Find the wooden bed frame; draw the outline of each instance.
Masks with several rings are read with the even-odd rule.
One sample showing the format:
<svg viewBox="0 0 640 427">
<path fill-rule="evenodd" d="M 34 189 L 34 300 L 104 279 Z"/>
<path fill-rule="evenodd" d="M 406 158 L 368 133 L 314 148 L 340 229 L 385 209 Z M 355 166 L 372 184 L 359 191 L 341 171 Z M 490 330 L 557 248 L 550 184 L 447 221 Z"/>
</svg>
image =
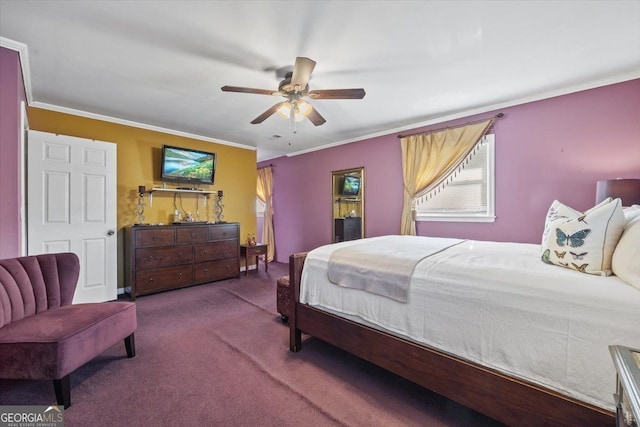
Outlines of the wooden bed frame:
<svg viewBox="0 0 640 427">
<path fill-rule="evenodd" d="M 301 350 L 303 333 L 311 335 L 403 377 L 424 387 L 503 423 L 515 426 L 615 426 L 614 413 L 563 395 L 559 393 L 525 381 L 517 379 L 447 353 L 368 327 L 320 310 L 299 302 L 301 276 L 306 253 L 298 253 L 290 256 L 289 260 L 291 303 L 289 320 L 290 330 L 290 350 L 295 353 Z"/>
</svg>

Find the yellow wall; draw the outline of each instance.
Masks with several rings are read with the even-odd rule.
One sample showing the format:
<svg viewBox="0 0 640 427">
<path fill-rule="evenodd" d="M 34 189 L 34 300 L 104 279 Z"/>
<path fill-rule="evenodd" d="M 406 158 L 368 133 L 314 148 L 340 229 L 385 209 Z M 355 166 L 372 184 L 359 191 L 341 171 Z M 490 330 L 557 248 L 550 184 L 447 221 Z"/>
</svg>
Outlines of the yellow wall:
<svg viewBox="0 0 640 427">
<path fill-rule="evenodd" d="M 144 185 L 147 189 L 161 186 L 160 174 L 161 148 L 164 144 L 213 152 L 217 155 L 214 185 L 199 187 L 205 190 L 224 190 L 224 221 L 240 223 L 240 237 L 256 233 L 256 216 L 255 211 L 257 168 L 256 151 L 189 138 L 41 109 L 28 107 L 28 120 L 30 129 L 46 132 L 117 143 L 117 173 L 118 279 L 119 287 L 123 287 L 123 227 L 137 223 L 136 209 L 138 185 Z M 174 211 L 173 193 L 154 193 L 153 206 L 149 207 L 146 198 L 145 223 L 168 223 Z M 194 214 L 198 208 L 201 220 L 215 221 L 215 195 L 209 196 L 205 209 L 202 205 L 202 195 L 181 194 L 183 210 Z M 175 188 L 175 184 L 167 183 L 168 187 Z"/>
</svg>

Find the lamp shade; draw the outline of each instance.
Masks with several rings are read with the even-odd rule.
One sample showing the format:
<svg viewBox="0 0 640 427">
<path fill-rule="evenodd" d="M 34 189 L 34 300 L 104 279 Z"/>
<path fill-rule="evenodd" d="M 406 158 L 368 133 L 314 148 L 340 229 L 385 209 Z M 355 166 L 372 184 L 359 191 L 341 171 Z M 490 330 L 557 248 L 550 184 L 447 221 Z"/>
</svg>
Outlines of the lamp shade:
<svg viewBox="0 0 640 427">
<path fill-rule="evenodd" d="M 620 198 L 622 202 L 622 206 L 629 206 L 637 204 L 640 204 L 640 179 L 617 179 L 615 180 L 603 180 L 597 182 L 596 197 L 596 204 L 599 203 L 608 197 L 616 198 Z"/>
</svg>

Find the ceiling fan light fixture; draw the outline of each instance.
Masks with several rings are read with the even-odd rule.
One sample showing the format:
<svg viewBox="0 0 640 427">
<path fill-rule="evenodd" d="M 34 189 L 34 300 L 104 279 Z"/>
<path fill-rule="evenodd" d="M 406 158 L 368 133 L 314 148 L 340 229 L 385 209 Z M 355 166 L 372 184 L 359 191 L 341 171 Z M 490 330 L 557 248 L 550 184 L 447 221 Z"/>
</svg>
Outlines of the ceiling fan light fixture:
<svg viewBox="0 0 640 427">
<path fill-rule="evenodd" d="M 303 100 L 299 100 L 293 103 L 294 107 L 294 121 L 299 122 L 305 119 L 311 112 L 313 107 L 307 102 Z M 280 116 L 286 119 L 290 119 L 292 104 L 289 100 L 281 104 L 277 111 Z"/>
<path fill-rule="evenodd" d="M 254 124 L 259 124 L 276 113 L 289 121 L 290 129 L 295 128 L 294 124 L 307 118 L 315 126 L 319 126 L 325 123 L 326 119 L 310 104 L 302 99 L 308 97 L 315 99 L 362 99 L 365 95 L 364 88 L 350 89 L 337 89 L 309 90 L 308 81 L 317 62 L 305 57 L 297 57 L 294 67 L 285 67 L 277 70 L 279 78 L 285 77 L 279 84 L 277 91 L 234 86 L 224 86 L 220 89 L 225 92 L 232 92 L 265 95 L 282 96 L 286 100 L 275 104 L 249 123 Z"/>
</svg>

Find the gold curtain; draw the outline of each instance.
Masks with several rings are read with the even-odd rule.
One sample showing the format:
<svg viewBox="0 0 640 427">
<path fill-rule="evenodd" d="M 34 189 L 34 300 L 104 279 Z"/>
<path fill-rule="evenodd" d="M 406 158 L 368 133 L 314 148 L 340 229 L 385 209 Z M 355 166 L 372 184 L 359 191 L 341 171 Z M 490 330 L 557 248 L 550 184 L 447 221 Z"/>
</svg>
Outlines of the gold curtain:
<svg viewBox="0 0 640 427">
<path fill-rule="evenodd" d="M 480 123 L 444 130 L 429 134 L 418 134 L 401 138 L 402 160 L 404 187 L 403 211 L 401 221 L 401 235 L 416 235 L 415 216 L 415 199 L 428 193 L 443 183 L 461 164 L 480 140 L 491 127 L 493 120 L 488 120 Z"/>
<path fill-rule="evenodd" d="M 258 169 L 257 191 L 257 195 L 265 204 L 265 209 L 263 221 L 262 237 L 261 242 L 268 244 L 268 248 L 266 256 L 267 262 L 271 262 L 274 260 L 275 250 L 275 243 L 273 223 L 272 192 L 272 167 L 271 166 Z"/>
</svg>

